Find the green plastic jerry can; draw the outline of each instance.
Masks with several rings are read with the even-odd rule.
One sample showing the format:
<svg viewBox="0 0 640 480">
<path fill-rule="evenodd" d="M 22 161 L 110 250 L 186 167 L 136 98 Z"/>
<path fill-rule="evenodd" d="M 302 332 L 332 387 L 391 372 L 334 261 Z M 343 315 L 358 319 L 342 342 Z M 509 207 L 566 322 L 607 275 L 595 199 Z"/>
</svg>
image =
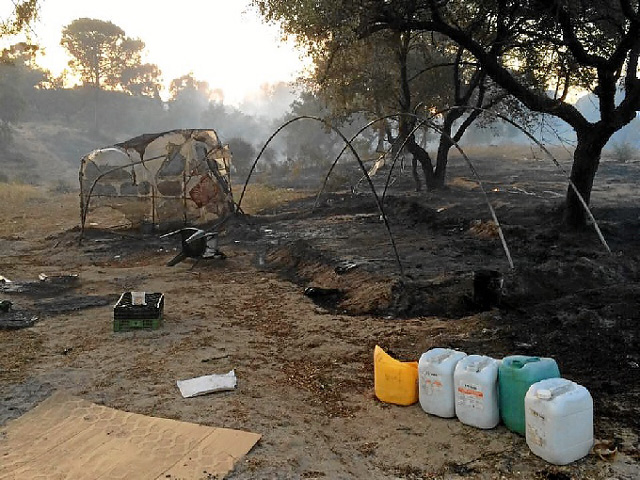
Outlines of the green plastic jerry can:
<svg viewBox="0 0 640 480">
<path fill-rule="evenodd" d="M 499 404 L 500 417 L 507 428 L 521 435 L 525 435 L 525 410 L 524 403 L 526 393 L 531 385 L 543 379 L 560 377 L 559 369 L 554 359 L 532 356 L 514 355 L 503 358 L 498 372 Z"/>
</svg>

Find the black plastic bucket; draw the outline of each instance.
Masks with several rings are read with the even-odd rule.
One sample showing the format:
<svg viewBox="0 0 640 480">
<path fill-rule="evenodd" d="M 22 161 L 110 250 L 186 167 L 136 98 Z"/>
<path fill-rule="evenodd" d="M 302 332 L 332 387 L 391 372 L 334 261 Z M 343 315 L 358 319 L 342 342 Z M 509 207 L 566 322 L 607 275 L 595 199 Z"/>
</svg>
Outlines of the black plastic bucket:
<svg viewBox="0 0 640 480">
<path fill-rule="evenodd" d="M 475 304 L 482 308 L 490 308 L 499 305 L 501 300 L 503 287 L 503 276 L 501 272 L 494 270 L 484 269 L 486 270 L 479 270 L 474 272 L 473 290 L 473 299 Z"/>
</svg>

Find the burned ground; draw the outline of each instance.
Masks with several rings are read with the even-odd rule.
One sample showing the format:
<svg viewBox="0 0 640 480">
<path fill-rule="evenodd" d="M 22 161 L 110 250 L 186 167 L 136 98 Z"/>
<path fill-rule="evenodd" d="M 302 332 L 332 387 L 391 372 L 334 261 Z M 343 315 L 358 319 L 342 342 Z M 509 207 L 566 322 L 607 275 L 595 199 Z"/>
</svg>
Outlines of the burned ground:
<svg viewBox="0 0 640 480">
<path fill-rule="evenodd" d="M 322 307 L 331 311 L 357 315 L 376 314 L 402 325 L 403 319 L 436 315 L 441 321 L 454 324 L 461 318 L 477 315 L 478 323 L 461 338 L 442 338 L 431 346 L 444 346 L 501 357 L 512 354 L 547 356 L 556 359 L 563 375 L 587 387 L 593 395 L 597 414 L 596 435 L 601 438 L 615 438 L 617 446 L 638 458 L 640 422 L 640 209 L 635 192 L 627 198 L 615 186 L 636 185 L 640 179 L 637 164 L 604 163 L 600 169 L 601 187 L 596 186 L 594 214 L 610 252 L 591 226 L 575 232 L 562 227 L 562 190 L 547 181 L 559 172 L 522 169 L 509 178 L 511 185 L 505 185 L 504 171 L 485 178 L 485 187 L 501 225 L 515 267 L 510 269 L 496 229 L 481 192 L 470 177 L 458 177 L 445 191 L 386 197 L 383 206 L 399 251 L 403 276 L 397 263 L 373 196 L 367 193 L 326 195 L 289 205 L 260 218 L 275 244 L 267 257 L 276 271 L 297 283 L 333 293 L 316 296 Z M 473 300 L 473 275 L 484 268 L 502 272 L 504 279 L 501 301 L 489 310 Z M 378 342 L 405 359 L 417 356 L 412 348 L 420 339 L 403 336 L 401 340 L 383 337 Z M 353 267 L 347 273 L 337 274 L 345 263 Z M 403 187 L 411 188 L 406 178 Z"/>
<path fill-rule="evenodd" d="M 453 189 L 433 195 L 440 202 L 455 199 L 465 207 L 440 210 L 425 207 L 421 197 L 389 198 L 385 209 L 400 247 L 405 276 L 400 275 L 372 198 L 341 195 L 330 198 L 331 206 L 306 218 L 304 226 L 296 219 L 268 224 L 288 238 L 311 237 L 276 246 L 267 257 L 277 271 L 301 285 L 332 291 L 332 296 L 318 295 L 320 306 L 334 312 L 381 315 L 401 325 L 404 319 L 435 315 L 443 322 L 454 324 L 461 318 L 477 315 L 478 323 L 461 338 L 441 338 L 437 344 L 499 357 L 515 354 L 555 357 L 563 375 L 587 387 L 593 395 L 598 416 L 597 435 L 603 438 L 615 437 L 616 430 L 639 431 L 640 326 L 640 236 L 640 207 L 611 207 L 595 210 L 612 253 L 607 252 L 591 228 L 576 232 L 560 229 L 559 205 L 541 204 L 516 195 L 497 212 L 516 268 L 510 270 L 495 229 L 476 193 Z M 505 275 L 501 302 L 489 310 L 473 301 L 473 272 L 489 267 Z M 402 358 L 416 357 L 412 348 L 419 338 L 381 338 L 379 342 Z M 617 440 L 630 453 L 638 456 L 638 439 L 628 442 L 624 435 Z M 345 217 L 332 236 L 320 238 L 340 216 Z M 335 271 L 346 260 L 356 266 L 342 276 Z"/>
<path fill-rule="evenodd" d="M 463 165 L 452 164 L 448 188 L 438 192 L 411 192 L 410 174 L 399 175 L 383 204 L 399 256 L 399 265 L 372 194 L 366 192 L 322 194 L 316 207 L 314 195 L 228 222 L 220 240 L 227 260 L 186 261 L 170 269 L 163 264 L 175 255 L 176 241 L 124 230 L 90 228 L 79 245 L 79 230 L 66 223 L 33 240 L 26 235 L 4 234 L 2 243 L 13 251 L 12 261 L 2 260 L 0 273 L 14 280 L 37 278 L 37 272 L 72 271 L 79 279 L 50 292 L 34 281 L 21 292 L 0 291 L 16 308 L 36 312 L 39 319 L 32 328 L 0 332 L 3 409 L 0 421 L 11 419 L 32 406 L 34 400 L 60 388 L 116 408 L 263 433 L 263 439 L 231 476 L 237 478 L 484 478 L 634 478 L 638 471 L 640 259 L 640 209 L 637 190 L 640 170 L 637 164 L 602 163 L 593 197 L 594 213 L 612 253 L 607 252 L 592 228 L 577 232 L 559 228 L 565 182 L 552 165 L 540 160 L 500 160 L 490 156 L 477 160 L 515 266 L 511 269 L 480 189 Z M 427 416 L 416 406 L 404 408 L 379 403 L 373 395 L 372 352 L 377 343 L 401 360 L 417 359 L 423 351 L 442 346 L 500 358 L 514 353 L 554 357 L 563 375 L 587 387 L 595 401 L 595 435 L 619 449 L 617 465 L 592 455 L 567 467 L 553 467 L 529 454 L 524 439 L 502 428 L 481 432 L 456 422 Z M 134 288 L 166 293 L 166 324 L 158 331 L 116 334 L 111 331 L 112 306 L 101 306 L 100 300 Z M 236 367 L 240 388 L 235 392 L 186 402 L 175 393 L 175 379 Z M 500 271 L 504 280 L 500 302 L 482 306 L 474 296 L 474 271 Z"/>
</svg>

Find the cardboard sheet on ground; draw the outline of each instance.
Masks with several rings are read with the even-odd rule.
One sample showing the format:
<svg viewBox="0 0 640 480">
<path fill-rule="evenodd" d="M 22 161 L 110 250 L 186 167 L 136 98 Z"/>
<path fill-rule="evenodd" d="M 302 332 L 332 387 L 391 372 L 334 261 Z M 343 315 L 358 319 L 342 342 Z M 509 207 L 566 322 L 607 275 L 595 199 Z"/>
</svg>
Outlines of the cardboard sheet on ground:
<svg viewBox="0 0 640 480">
<path fill-rule="evenodd" d="M 220 478 L 232 470 L 235 463 L 252 448 L 260 438 L 258 434 L 236 430 L 218 428 L 125 412 L 98 405 L 59 391 L 21 417 L 10 422 L 0 429 L 0 479 L 168 479 L 190 479 L 211 478 L 216 475 Z"/>
</svg>

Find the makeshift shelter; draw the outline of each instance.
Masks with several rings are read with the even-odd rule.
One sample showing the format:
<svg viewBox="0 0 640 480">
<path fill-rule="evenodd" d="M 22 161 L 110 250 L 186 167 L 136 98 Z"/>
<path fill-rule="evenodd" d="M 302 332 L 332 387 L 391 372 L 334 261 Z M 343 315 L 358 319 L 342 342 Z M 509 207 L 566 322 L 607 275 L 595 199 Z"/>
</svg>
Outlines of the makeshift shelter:
<svg viewBox="0 0 640 480">
<path fill-rule="evenodd" d="M 142 135 L 112 146 L 92 151 L 82 158 L 79 173 L 81 208 L 81 226 L 83 233 L 89 213 L 100 207 L 110 207 L 122 212 L 133 227 L 149 227 L 156 231 L 183 225 L 203 224 L 223 217 L 234 211 L 229 175 L 231 155 L 228 145 L 223 145 L 214 130 L 192 129 Z"/>
</svg>

